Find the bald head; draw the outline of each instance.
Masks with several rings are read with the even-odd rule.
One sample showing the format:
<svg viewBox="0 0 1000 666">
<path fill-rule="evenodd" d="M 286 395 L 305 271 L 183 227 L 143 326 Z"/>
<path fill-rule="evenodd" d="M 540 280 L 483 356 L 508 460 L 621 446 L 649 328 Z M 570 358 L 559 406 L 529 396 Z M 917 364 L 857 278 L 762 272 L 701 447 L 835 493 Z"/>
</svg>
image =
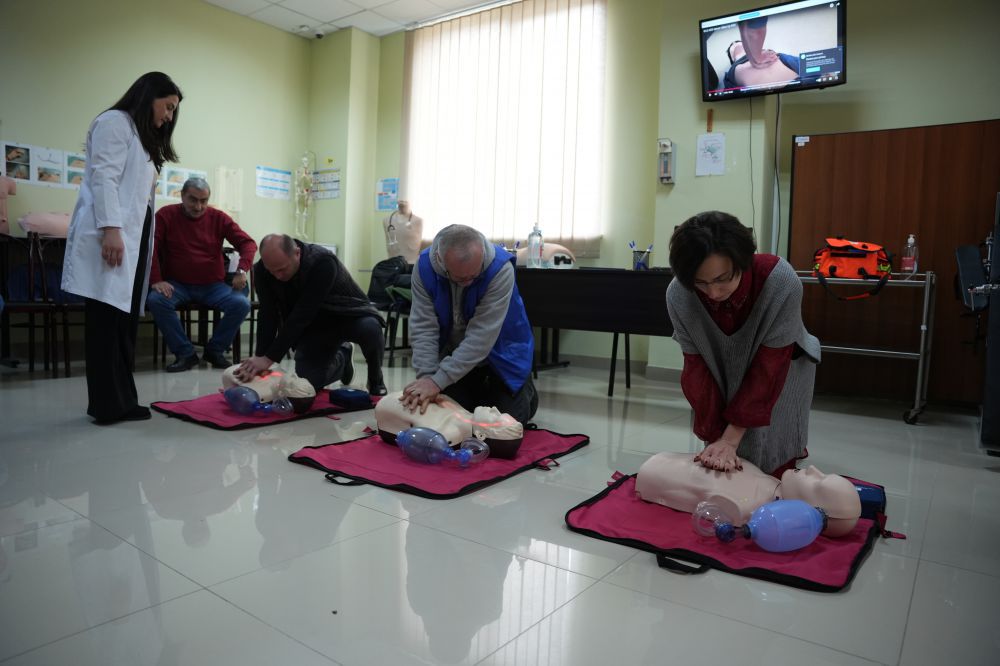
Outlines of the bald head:
<svg viewBox="0 0 1000 666">
<path fill-rule="evenodd" d="M 260 244 L 260 250 L 261 260 L 266 270 L 276 279 L 283 282 L 290 280 L 298 272 L 300 265 L 301 250 L 291 237 L 285 234 L 269 234 L 264 237 Z"/>
</svg>

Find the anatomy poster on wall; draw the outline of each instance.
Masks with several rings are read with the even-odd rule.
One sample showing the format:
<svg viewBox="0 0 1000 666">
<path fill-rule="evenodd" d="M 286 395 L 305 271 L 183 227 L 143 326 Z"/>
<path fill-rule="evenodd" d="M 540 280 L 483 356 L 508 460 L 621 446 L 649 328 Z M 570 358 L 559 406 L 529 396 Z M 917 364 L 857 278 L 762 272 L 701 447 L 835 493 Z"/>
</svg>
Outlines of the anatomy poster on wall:
<svg viewBox="0 0 1000 666">
<path fill-rule="evenodd" d="M 23 183 L 57 188 L 78 187 L 83 175 L 84 156 L 76 153 L 69 153 L 61 150 L 14 141 L 3 141 L 4 155 L 4 174 Z M 71 169 L 67 158 L 70 154 L 79 159 L 80 167 Z"/>
<path fill-rule="evenodd" d="M 699 135 L 697 139 L 696 176 L 725 175 L 725 157 L 726 139 L 724 133 L 709 133 Z"/>
<path fill-rule="evenodd" d="M 86 156 L 82 153 L 68 152 L 65 153 L 65 159 L 66 173 L 65 180 L 67 184 L 73 187 L 78 187 L 82 184 L 86 161 Z"/>
<path fill-rule="evenodd" d="M 178 167 L 166 167 L 161 171 L 160 178 L 157 183 L 156 196 L 173 199 L 180 199 L 182 189 L 184 182 L 190 178 L 201 178 L 207 180 L 207 172 L 199 170 L 195 170 Z"/>
</svg>

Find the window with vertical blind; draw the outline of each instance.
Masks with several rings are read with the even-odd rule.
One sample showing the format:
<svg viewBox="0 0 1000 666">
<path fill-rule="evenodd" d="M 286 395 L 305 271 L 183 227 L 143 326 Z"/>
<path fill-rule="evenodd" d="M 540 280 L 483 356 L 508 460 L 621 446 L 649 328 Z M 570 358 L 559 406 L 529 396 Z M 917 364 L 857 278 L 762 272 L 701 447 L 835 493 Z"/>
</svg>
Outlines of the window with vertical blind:
<svg viewBox="0 0 1000 666">
<path fill-rule="evenodd" d="M 519 240 L 522 246 L 537 221 L 547 242 L 563 243 L 579 257 L 598 255 L 600 237 L 606 24 L 606 0 L 526 0 L 417 29 L 407 35 L 401 198 L 406 198 L 425 220 L 424 235 L 428 240 L 447 224 L 462 223 L 477 228 L 494 241 L 511 246 Z"/>
</svg>

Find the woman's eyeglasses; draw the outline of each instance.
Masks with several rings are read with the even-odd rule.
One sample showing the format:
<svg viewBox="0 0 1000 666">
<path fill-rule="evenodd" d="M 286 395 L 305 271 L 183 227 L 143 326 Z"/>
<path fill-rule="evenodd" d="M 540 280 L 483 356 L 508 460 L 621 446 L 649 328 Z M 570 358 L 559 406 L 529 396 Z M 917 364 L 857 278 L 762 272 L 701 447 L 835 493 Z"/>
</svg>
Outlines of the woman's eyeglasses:
<svg viewBox="0 0 1000 666">
<path fill-rule="evenodd" d="M 735 271 L 735 270 L 709 281 L 703 281 L 695 280 L 694 285 L 697 288 L 701 290 L 705 290 L 713 286 L 722 286 L 730 283 L 740 275 L 739 271 Z"/>
</svg>

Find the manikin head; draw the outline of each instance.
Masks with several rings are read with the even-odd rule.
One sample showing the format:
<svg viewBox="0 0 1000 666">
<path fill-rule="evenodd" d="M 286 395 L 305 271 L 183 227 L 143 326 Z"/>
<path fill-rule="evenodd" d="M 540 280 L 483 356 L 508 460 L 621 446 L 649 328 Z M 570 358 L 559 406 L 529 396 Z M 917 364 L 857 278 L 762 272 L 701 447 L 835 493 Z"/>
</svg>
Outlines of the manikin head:
<svg viewBox="0 0 1000 666">
<path fill-rule="evenodd" d="M 480 406 L 475 409 L 472 416 L 473 424 L 473 433 L 475 437 L 487 443 L 490 447 L 491 456 L 502 458 L 514 458 L 523 438 L 523 425 L 509 414 L 502 413 L 494 406 Z"/>
<path fill-rule="evenodd" d="M 806 469 L 790 469 L 783 473 L 777 495 L 783 499 L 798 499 L 820 508 L 827 514 L 828 523 L 823 535 L 834 537 L 842 536 L 853 530 L 861 513 L 861 504 L 858 492 L 853 483 L 844 477 L 834 474 L 825 474 L 810 464 Z"/>
<path fill-rule="evenodd" d="M 309 381 L 298 376 L 293 372 L 287 373 L 277 366 L 268 370 L 246 382 L 239 380 L 235 374 L 241 365 L 234 364 L 222 372 L 222 386 L 224 390 L 233 386 L 246 386 L 254 390 L 258 395 L 262 403 L 271 402 L 278 397 L 279 390 L 290 400 L 296 413 L 307 411 L 311 407 L 316 395 L 315 390 Z"/>
<path fill-rule="evenodd" d="M 210 189 L 207 183 L 203 178 L 187 178 L 181 190 L 181 204 L 185 216 L 191 219 L 197 219 L 203 216 L 208 207 L 208 203 L 210 196 Z"/>
<path fill-rule="evenodd" d="M 400 199 L 397 203 L 397 209 L 400 215 L 404 216 L 408 216 L 411 214 L 411 210 L 409 201 L 404 199 Z"/>
</svg>

